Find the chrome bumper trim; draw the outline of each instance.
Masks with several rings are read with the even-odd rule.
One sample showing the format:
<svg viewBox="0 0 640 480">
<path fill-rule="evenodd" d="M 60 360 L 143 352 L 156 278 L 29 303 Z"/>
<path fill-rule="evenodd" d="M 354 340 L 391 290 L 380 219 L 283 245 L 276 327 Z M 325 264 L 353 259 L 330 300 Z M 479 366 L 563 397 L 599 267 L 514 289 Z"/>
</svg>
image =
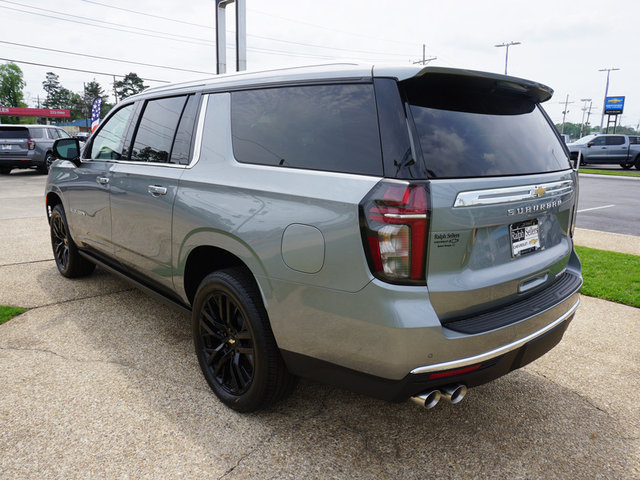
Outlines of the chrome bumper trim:
<svg viewBox="0 0 640 480">
<path fill-rule="evenodd" d="M 412 370 L 410 374 L 420 374 L 453 369 L 460 368 L 474 364 L 483 362 L 505 354 L 522 346 L 538 337 L 543 335 L 562 323 L 576 311 L 580 303 L 579 297 L 575 304 L 564 314 L 556 320 L 543 328 L 521 339 L 487 352 L 474 356 L 437 364 L 419 367 Z"/>
</svg>

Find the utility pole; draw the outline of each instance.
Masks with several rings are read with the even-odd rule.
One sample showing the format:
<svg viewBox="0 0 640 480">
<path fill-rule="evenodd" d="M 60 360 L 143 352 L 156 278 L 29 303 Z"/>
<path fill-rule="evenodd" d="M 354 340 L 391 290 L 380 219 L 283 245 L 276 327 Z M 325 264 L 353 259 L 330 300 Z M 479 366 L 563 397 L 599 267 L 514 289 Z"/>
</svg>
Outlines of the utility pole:
<svg viewBox="0 0 640 480">
<path fill-rule="evenodd" d="M 216 8 L 216 73 L 221 74 L 226 73 L 226 6 L 235 2 L 236 10 L 236 71 L 241 71 L 246 70 L 247 63 L 246 46 L 246 0 L 215 0 Z"/>
<path fill-rule="evenodd" d="M 437 59 L 437 57 L 433 56 L 435 57 L 426 58 L 426 46 L 427 45 L 423 44 L 423 49 L 422 60 L 420 60 L 412 63 L 415 64 L 420 64 L 425 65 L 429 62 Z"/>
<path fill-rule="evenodd" d="M 599 69 L 598 71 L 602 72 L 605 71 L 607 72 L 607 77 L 604 97 L 603 104 L 603 110 L 601 118 L 600 131 L 601 134 L 602 132 L 605 112 L 606 106 L 606 98 L 608 94 L 609 83 L 610 73 L 612 71 L 616 71 L 621 70 L 618 68 L 610 68 L 606 69 Z"/>
<path fill-rule="evenodd" d="M 116 78 L 114 74 L 113 79 L 113 89 L 115 101 L 116 106 L 118 102 L 118 96 L 116 90 Z"/>
<path fill-rule="evenodd" d="M 588 98 L 584 98 L 579 101 L 584 102 L 585 102 L 583 106 L 582 111 L 583 112 L 581 124 L 579 137 L 582 138 L 583 134 L 584 122 L 585 114 L 587 110 L 587 106 L 586 102 L 590 102 L 590 104 L 591 105 L 592 99 Z M 589 107 L 589 111 L 591 107 L 592 106 L 590 106 Z"/>
<path fill-rule="evenodd" d="M 563 119 L 561 131 L 560 133 L 562 134 L 564 133 L 565 121 L 566 114 L 570 112 L 568 110 L 567 108 L 569 103 L 575 103 L 573 102 L 569 102 L 569 94 L 567 94 L 566 99 L 564 103 L 565 107 L 563 112 Z"/>
<path fill-rule="evenodd" d="M 521 43 L 522 42 L 517 42 L 511 41 L 511 42 L 495 45 L 495 47 L 506 47 L 505 64 L 505 75 L 507 75 L 508 57 L 509 47 L 515 45 L 520 45 Z"/>
</svg>

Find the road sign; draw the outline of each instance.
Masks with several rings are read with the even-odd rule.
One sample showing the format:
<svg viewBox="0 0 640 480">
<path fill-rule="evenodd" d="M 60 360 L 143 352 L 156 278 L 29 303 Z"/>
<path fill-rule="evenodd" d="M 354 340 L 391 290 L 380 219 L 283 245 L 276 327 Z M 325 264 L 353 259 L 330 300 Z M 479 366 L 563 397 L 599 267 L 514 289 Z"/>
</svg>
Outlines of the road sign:
<svg viewBox="0 0 640 480">
<path fill-rule="evenodd" d="M 605 106 L 604 113 L 606 114 L 613 115 L 622 114 L 624 105 L 625 96 L 618 96 L 614 97 L 606 97 L 605 102 Z"/>
</svg>

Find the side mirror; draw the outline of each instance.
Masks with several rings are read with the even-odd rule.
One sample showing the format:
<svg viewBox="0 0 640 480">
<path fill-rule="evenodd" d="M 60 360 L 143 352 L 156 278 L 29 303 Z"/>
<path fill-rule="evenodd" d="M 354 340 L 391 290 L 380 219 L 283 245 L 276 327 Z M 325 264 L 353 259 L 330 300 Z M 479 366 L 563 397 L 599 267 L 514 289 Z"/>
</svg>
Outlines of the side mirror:
<svg viewBox="0 0 640 480">
<path fill-rule="evenodd" d="M 54 156 L 58 159 L 69 160 L 77 167 L 81 166 L 79 141 L 74 138 L 63 138 L 55 141 L 53 145 L 53 150 Z"/>
<path fill-rule="evenodd" d="M 589 148 L 593 146 L 594 144 L 594 142 L 590 142 L 587 144 L 587 148 Z"/>
</svg>

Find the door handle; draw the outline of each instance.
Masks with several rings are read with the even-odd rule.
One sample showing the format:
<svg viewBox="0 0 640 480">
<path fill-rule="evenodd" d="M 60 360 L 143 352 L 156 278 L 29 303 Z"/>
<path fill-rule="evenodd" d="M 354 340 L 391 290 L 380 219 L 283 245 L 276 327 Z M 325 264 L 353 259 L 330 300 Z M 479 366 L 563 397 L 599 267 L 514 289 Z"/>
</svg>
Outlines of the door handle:
<svg viewBox="0 0 640 480">
<path fill-rule="evenodd" d="M 100 184 L 103 185 L 107 185 L 109 182 L 109 178 L 105 177 L 97 177 L 96 181 Z"/>
<path fill-rule="evenodd" d="M 167 188 L 162 186 L 154 185 L 149 185 L 148 188 L 148 193 L 149 193 L 154 196 L 165 195 L 166 195 L 167 191 Z"/>
</svg>

